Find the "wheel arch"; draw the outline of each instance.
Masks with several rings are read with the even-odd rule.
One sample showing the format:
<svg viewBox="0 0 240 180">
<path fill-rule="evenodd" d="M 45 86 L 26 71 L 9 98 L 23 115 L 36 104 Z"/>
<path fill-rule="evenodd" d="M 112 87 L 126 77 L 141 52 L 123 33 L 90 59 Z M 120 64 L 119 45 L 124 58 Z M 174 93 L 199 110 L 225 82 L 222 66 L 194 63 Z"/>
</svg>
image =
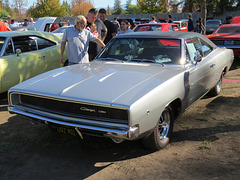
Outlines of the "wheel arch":
<svg viewBox="0 0 240 180">
<path fill-rule="evenodd" d="M 182 103 L 180 99 L 181 98 L 178 98 L 176 99 L 170 103 L 169 103 L 168 107 L 169 106 L 173 112 L 174 115 L 174 119 L 177 119 L 181 113 L 182 109 Z"/>
</svg>

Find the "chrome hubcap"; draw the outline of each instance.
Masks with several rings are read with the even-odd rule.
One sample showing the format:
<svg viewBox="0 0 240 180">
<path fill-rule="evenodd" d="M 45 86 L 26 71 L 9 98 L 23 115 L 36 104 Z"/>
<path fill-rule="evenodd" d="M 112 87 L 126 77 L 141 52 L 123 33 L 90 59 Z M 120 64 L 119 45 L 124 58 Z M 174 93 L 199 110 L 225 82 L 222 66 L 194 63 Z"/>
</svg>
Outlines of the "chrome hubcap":
<svg viewBox="0 0 240 180">
<path fill-rule="evenodd" d="M 169 140 L 168 135 L 170 127 L 170 122 L 171 118 L 169 113 L 168 111 L 164 111 L 160 118 L 158 128 L 159 139 L 161 143 L 164 143 Z"/>
</svg>

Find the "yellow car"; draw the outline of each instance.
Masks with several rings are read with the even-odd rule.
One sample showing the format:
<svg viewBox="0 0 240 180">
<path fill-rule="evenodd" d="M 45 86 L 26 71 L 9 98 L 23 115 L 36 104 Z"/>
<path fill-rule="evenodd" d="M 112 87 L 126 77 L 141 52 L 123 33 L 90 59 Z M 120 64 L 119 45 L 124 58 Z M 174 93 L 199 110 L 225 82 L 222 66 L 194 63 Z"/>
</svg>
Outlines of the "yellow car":
<svg viewBox="0 0 240 180">
<path fill-rule="evenodd" d="M 11 87 L 19 83 L 32 77 L 42 73 L 62 66 L 60 62 L 60 54 L 61 38 L 49 33 L 43 32 L 34 31 L 16 32 L 6 31 L 8 32 L 0 32 L 0 93 L 5 92 Z M 68 55 L 66 50 L 64 56 L 65 61 L 67 61 Z"/>
</svg>

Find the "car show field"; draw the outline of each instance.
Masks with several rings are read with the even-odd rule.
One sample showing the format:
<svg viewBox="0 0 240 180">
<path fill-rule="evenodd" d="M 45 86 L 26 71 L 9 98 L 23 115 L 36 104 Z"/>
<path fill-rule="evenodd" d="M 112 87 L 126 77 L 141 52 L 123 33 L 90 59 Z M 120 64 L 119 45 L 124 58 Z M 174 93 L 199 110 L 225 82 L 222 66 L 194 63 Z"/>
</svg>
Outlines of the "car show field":
<svg viewBox="0 0 240 180">
<path fill-rule="evenodd" d="M 228 73 L 223 80 L 222 92 L 217 97 L 205 97 L 191 106 L 187 111 L 178 118 L 174 125 L 172 142 L 164 149 L 157 151 L 153 151 L 143 147 L 141 140 L 133 141 L 125 141 L 120 144 L 116 144 L 109 139 L 86 136 L 81 140 L 77 135 L 76 137 L 68 135 L 58 133 L 54 130 L 44 125 L 33 124 L 28 120 L 14 114 L 9 114 L 7 107 L 8 105 L 6 93 L 0 95 L 0 176 L 2 180 L 9 179 L 120 179 L 230 179 L 235 180 L 239 179 L 240 171 L 240 80 L 240 63 L 239 59 L 235 59 L 233 65 Z"/>
</svg>

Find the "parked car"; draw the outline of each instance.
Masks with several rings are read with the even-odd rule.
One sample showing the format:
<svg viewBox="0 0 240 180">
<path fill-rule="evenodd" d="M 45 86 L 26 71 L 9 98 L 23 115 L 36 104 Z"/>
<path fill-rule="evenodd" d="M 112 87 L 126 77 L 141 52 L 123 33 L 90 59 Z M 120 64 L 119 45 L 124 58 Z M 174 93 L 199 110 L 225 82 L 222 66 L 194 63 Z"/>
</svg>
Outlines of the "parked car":
<svg viewBox="0 0 240 180">
<path fill-rule="evenodd" d="M 231 24 L 240 24 L 240 16 L 236 16 L 232 18 L 232 20 Z"/>
<path fill-rule="evenodd" d="M 227 24 L 219 27 L 213 34 L 209 35 L 207 35 L 208 38 L 218 46 L 221 47 L 225 47 L 233 50 L 235 56 L 240 56 L 240 24 Z"/>
<path fill-rule="evenodd" d="M 221 20 L 215 19 L 210 19 L 206 21 L 206 34 L 211 34 L 212 33 L 222 25 Z"/>
<path fill-rule="evenodd" d="M 58 37 L 49 33 L 40 32 L 36 31 L 10 31 L 6 32 L 1 32 L 0 37 L 0 93 L 5 92 L 11 87 L 25 80 L 42 73 L 55 68 L 60 67 L 60 47 L 61 39 Z M 67 61 L 67 52 L 64 57 Z"/>
<path fill-rule="evenodd" d="M 20 27 L 11 27 L 9 28 L 13 31 L 37 31 L 37 29 L 33 27 L 22 26 Z"/>
<path fill-rule="evenodd" d="M 73 25 L 69 25 L 71 26 L 66 26 L 59 28 L 58 29 L 53 31 L 52 33 L 60 37 L 63 37 L 63 35 L 67 28 L 75 26 Z"/>
<path fill-rule="evenodd" d="M 120 35 L 113 38 L 94 60 L 88 64 L 78 64 L 49 71 L 15 86 L 9 90 L 9 112 L 19 114 L 31 118 L 36 122 L 41 122 L 68 134 L 78 134 L 82 139 L 86 134 L 111 138 L 114 142 L 119 143 L 125 140 L 131 140 L 142 139 L 145 145 L 150 148 L 157 150 L 165 147 L 169 142 L 173 130 L 174 120 L 192 104 L 209 92 L 213 95 L 219 95 L 221 88 L 223 75 L 227 73 L 233 61 L 233 54 L 232 50 L 224 48 L 219 48 L 207 38 L 199 33 L 175 32 L 139 32 Z"/>
<path fill-rule="evenodd" d="M 181 31 L 183 31 L 187 32 L 187 27 L 188 23 L 184 21 L 173 21 L 174 24 L 176 24 L 180 27 Z"/>
<path fill-rule="evenodd" d="M 145 31 L 181 31 L 181 30 L 177 24 L 171 23 L 148 23 L 144 24 L 140 24 L 136 26 L 133 30 L 134 32 Z"/>
</svg>

